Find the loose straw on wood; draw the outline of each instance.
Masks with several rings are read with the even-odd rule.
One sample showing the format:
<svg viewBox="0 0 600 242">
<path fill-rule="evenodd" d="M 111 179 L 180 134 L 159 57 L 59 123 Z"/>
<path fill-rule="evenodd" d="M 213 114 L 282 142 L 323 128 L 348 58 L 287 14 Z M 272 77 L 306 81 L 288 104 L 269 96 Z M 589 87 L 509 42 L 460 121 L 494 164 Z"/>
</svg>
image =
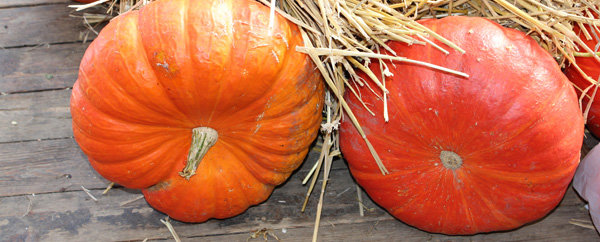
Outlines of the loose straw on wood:
<svg viewBox="0 0 600 242">
<path fill-rule="evenodd" d="M 176 242 L 181 242 L 181 240 L 177 233 L 176 232 L 174 228 L 170 222 L 170 218 L 168 216 L 163 220 L 164 219 L 160 219 L 160 222 L 164 224 L 167 228 L 173 237 Z"/>
</svg>

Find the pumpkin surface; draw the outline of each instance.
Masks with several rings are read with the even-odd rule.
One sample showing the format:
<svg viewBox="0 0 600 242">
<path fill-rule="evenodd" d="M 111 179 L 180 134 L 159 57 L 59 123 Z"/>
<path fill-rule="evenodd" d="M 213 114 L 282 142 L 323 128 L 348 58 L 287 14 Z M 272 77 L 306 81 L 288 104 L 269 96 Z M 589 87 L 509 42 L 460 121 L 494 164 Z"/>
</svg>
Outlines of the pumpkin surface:
<svg viewBox="0 0 600 242">
<path fill-rule="evenodd" d="M 374 94 L 365 87 L 359 88 L 363 100 L 377 116 L 368 113 L 354 95 L 347 94 L 346 99 L 372 144 L 390 173 L 383 176 L 370 154 L 367 147 L 347 117 L 342 121 L 340 135 L 341 149 L 355 179 L 367 192 L 373 200 L 397 218 L 413 226 L 430 232 L 450 234 L 465 234 L 512 229 L 541 218 L 554 208 L 562 198 L 578 164 L 583 135 L 583 120 L 574 90 L 553 59 L 534 40 L 515 30 L 504 28 L 486 19 L 467 17 L 449 17 L 438 20 L 426 20 L 421 23 L 466 50 L 465 55 L 453 50 L 447 55 L 429 45 L 409 45 L 389 41 L 389 46 L 400 56 L 431 63 L 467 73 L 470 77 L 466 78 L 407 63 L 387 62 L 387 66 L 393 75 L 384 81 L 389 93 L 387 98 L 389 117 L 387 124 L 383 118 L 382 93 Z M 376 60 L 369 67 L 377 76 L 381 76 L 380 65 Z M 366 75 L 361 74 L 365 80 L 370 80 Z"/>
<path fill-rule="evenodd" d="M 109 180 L 127 187 L 141 189 L 150 205 L 178 220 L 189 222 L 200 222 L 212 218 L 225 218 L 239 214 L 250 206 L 264 201 L 276 185 L 281 184 L 301 164 L 320 127 L 324 87 L 319 73 L 306 55 L 295 51 L 295 46 L 303 43 L 298 28 L 280 16 L 276 16 L 273 27 L 269 28 L 269 9 L 253 0 L 203 0 L 193 1 L 172 0 L 154 2 L 139 10 L 122 15 L 111 21 L 89 47 L 82 60 L 78 79 L 74 86 L 71 99 L 74 136 L 95 170 Z"/>
<path fill-rule="evenodd" d="M 595 96 L 593 96 L 594 92 L 593 84 L 586 80 L 572 64 L 565 69 L 565 73 L 569 80 L 578 87 L 576 90 L 578 95 L 582 95 L 582 90 L 587 90 L 586 95 L 582 100 L 582 107 L 585 111 L 592 95 L 594 99 L 590 107 L 587 118 L 587 127 L 596 137 L 600 137 L 600 92 L 596 92 Z M 576 62 L 583 72 L 596 81 L 600 80 L 600 62 L 592 57 L 575 57 Z M 588 47 L 597 52 L 596 46 L 600 40 L 595 37 L 591 29 L 586 24 L 586 28 L 592 36 L 591 40 L 586 39 L 578 25 L 575 25 L 574 30 Z M 586 52 L 583 48 L 579 48 L 581 52 Z"/>
</svg>

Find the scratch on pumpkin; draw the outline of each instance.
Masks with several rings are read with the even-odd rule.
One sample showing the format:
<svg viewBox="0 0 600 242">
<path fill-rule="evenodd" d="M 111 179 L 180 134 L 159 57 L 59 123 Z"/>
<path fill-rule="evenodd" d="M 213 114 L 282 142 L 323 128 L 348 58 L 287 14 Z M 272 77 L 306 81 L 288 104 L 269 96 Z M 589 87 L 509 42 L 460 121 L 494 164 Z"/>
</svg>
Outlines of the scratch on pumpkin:
<svg viewBox="0 0 600 242">
<path fill-rule="evenodd" d="M 272 55 L 274 56 L 277 63 L 280 63 L 277 53 L 273 50 L 271 50 Z"/>
<path fill-rule="evenodd" d="M 166 71 L 169 72 L 169 65 L 166 61 L 163 63 L 156 63 L 157 66 L 165 68 Z"/>
</svg>

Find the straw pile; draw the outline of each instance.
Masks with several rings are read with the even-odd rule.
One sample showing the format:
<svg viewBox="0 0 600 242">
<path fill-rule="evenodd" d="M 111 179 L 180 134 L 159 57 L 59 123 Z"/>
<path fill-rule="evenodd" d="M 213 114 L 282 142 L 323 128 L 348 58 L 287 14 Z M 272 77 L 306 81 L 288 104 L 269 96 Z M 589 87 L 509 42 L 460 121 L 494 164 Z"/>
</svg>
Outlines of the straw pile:
<svg viewBox="0 0 600 242">
<path fill-rule="evenodd" d="M 575 63 L 574 56 L 592 56 L 600 61 L 597 55 L 598 46 L 593 50 L 587 47 L 573 30 L 574 25 L 592 24 L 596 26 L 590 33 L 583 28 L 585 38 L 600 40 L 600 19 L 594 19 L 593 14 L 600 15 L 600 1 L 593 0 L 388 0 L 257 0 L 272 8 L 272 13 L 277 12 L 301 27 L 305 45 L 296 49 L 309 55 L 317 65 L 329 87 L 326 97 L 326 105 L 322 127 L 323 137 L 323 145 L 320 157 L 305 181 L 312 177 L 307 195 L 307 199 L 313 189 L 320 171 L 324 171 L 314 236 L 316 237 L 323 197 L 333 157 L 341 154 L 339 149 L 337 128 L 344 113 L 350 118 L 358 129 L 383 173 L 387 171 L 343 99 L 343 95 L 346 91 L 358 96 L 356 87 L 368 85 L 355 73 L 356 68 L 364 72 L 377 84 L 371 90 L 380 89 L 383 94 L 381 103 L 384 107 L 384 113 L 372 115 L 382 115 L 387 121 L 387 91 L 385 85 L 385 76 L 375 76 L 366 66 L 372 62 L 378 61 L 385 75 L 386 68 L 381 59 L 392 59 L 397 61 L 414 62 L 400 56 L 385 56 L 378 54 L 381 48 L 395 54 L 385 43 L 388 39 L 413 44 L 429 44 L 444 52 L 453 49 L 463 52 L 460 48 L 415 21 L 422 18 L 438 18 L 450 15 L 481 16 L 493 20 L 506 27 L 517 29 L 526 33 L 533 38 L 554 57 L 561 66 Z M 95 3 L 106 10 L 105 15 L 94 15 L 95 20 L 106 19 L 146 4 L 151 0 L 102 0 Z M 419 62 L 418 64 L 461 75 L 467 75 L 452 70 Z M 434 37 L 446 45 L 437 46 L 425 37 Z M 597 80 L 587 77 L 588 81 L 597 85 Z M 83 21 L 90 25 L 85 15 Z"/>
</svg>

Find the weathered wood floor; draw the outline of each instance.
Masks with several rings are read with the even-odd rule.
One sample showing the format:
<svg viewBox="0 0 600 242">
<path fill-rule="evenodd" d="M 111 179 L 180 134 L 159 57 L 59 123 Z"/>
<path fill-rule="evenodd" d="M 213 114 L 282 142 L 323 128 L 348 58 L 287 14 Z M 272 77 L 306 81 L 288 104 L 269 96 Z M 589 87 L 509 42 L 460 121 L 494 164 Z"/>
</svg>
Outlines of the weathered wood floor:
<svg viewBox="0 0 600 242">
<path fill-rule="evenodd" d="M 68 0 L 0 0 L 0 241 L 113 241 L 172 240 L 171 234 L 160 221 L 166 216 L 154 210 L 142 199 L 126 203 L 141 196 L 140 192 L 117 187 L 101 195 L 109 182 L 93 171 L 72 137 L 69 107 L 70 88 L 76 79 L 79 62 L 87 46 L 80 41 L 81 32 L 85 30 L 79 19 L 69 17 Z M 427 233 L 406 225 L 394 219 L 364 196 L 365 204 L 369 208 L 364 217 L 359 216 L 356 187 L 343 161 L 336 160 L 326 195 L 319 237 L 321 241 L 536 241 L 600 241 L 595 230 L 569 224 L 570 219 L 590 220 L 583 203 L 571 188 L 557 209 L 540 221 L 510 232 L 494 233 L 471 236 L 447 236 Z M 213 220 L 200 224 L 189 224 L 172 221 L 174 228 L 184 241 L 246 241 L 256 230 L 267 229 L 283 241 L 309 241 L 312 235 L 317 197 L 313 196 L 305 213 L 299 212 L 307 188 L 300 184 L 319 154 L 313 150 L 299 171 L 294 174 L 288 182 L 276 190 L 267 202 L 252 208 L 240 216 L 223 220 Z M 82 186 L 88 188 L 99 201 L 94 201 L 82 191 Z"/>
</svg>

